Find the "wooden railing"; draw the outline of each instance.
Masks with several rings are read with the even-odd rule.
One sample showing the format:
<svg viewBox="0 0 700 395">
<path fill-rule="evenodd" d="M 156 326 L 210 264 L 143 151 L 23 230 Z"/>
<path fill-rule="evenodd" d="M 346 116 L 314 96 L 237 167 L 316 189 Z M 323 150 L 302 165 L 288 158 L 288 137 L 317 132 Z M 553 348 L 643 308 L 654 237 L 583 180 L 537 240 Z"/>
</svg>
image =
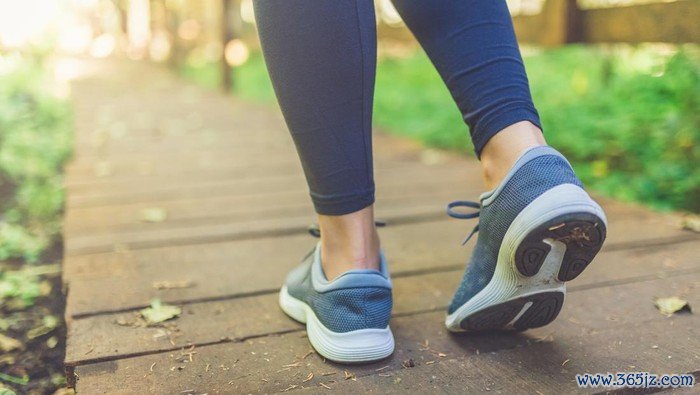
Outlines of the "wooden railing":
<svg viewBox="0 0 700 395">
<path fill-rule="evenodd" d="M 592 9 L 580 9 L 576 0 L 545 0 L 540 13 L 536 15 L 517 15 L 512 17 L 519 42 L 549 47 L 564 45 L 571 43 L 634 43 L 649 42 L 680 43 L 700 43 L 700 0 L 686 0 Z M 247 38 L 249 42 L 255 42 L 254 30 L 241 21 L 240 12 L 241 0 L 207 0 L 220 2 L 221 19 L 218 27 L 223 49 L 233 38 Z M 156 3 L 165 10 L 167 17 L 167 30 L 172 38 L 171 65 L 176 66 L 181 63 L 185 49 L 177 36 L 177 29 L 182 19 L 175 10 L 170 9 L 171 0 L 150 0 L 152 6 Z M 414 39 L 404 25 L 392 26 L 380 24 L 379 32 L 380 38 L 407 41 Z M 234 83 L 232 70 L 222 55 L 221 64 L 221 85 L 223 89 L 230 90 Z M 118 4 L 124 4 L 126 0 L 113 0 Z M 182 3 L 190 0 L 172 0 Z"/>
</svg>

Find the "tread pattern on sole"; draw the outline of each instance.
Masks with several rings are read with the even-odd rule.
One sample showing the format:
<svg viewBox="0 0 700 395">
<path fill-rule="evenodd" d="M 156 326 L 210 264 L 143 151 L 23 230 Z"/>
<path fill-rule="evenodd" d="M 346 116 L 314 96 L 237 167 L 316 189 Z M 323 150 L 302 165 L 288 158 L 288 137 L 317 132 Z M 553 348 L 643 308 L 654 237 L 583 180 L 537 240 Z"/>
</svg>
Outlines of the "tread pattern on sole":
<svg viewBox="0 0 700 395">
<path fill-rule="evenodd" d="M 566 243 L 566 251 L 557 277 L 559 281 L 569 281 L 575 278 L 584 270 L 597 254 L 601 248 L 606 236 L 606 226 L 602 219 L 592 213 L 569 213 L 549 220 L 533 230 L 522 240 L 515 253 L 515 266 L 522 275 L 530 277 L 538 273 L 551 248 L 552 247 L 543 240 L 550 239 Z"/>
<path fill-rule="evenodd" d="M 563 305 L 564 299 L 564 293 L 560 292 L 543 292 L 507 301 L 484 309 L 473 314 L 462 321 L 460 325 L 465 331 L 479 331 L 509 329 L 508 324 L 516 318 L 526 304 L 531 303 L 525 312 L 512 324 L 512 328 L 520 331 L 543 326 L 553 321 L 558 315 Z"/>
</svg>

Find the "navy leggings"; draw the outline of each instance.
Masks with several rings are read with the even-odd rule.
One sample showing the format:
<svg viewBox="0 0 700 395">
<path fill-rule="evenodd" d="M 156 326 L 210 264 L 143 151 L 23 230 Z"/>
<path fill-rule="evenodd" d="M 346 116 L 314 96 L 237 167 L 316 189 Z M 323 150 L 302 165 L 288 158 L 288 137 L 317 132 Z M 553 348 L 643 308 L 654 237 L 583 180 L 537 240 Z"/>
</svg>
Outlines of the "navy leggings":
<svg viewBox="0 0 700 395">
<path fill-rule="evenodd" d="M 266 63 L 281 109 L 298 151 L 317 213 L 327 215 L 342 215 L 357 211 L 374 203 L 374 188 L 371 138 L 373 95 L 376 65 L 376 28 L 373 0 L 254 0 L 254 6 L 259 34 Z M 477 156 L 492 136 L 506 127 L 520 121 L 529 121 L 539 127 L 540 122 L 529 91 L 528 82 L 505 0 L 393 0 L 394 5 L 432 61 L 451 93 L 469 128 Z"/>
</svg>

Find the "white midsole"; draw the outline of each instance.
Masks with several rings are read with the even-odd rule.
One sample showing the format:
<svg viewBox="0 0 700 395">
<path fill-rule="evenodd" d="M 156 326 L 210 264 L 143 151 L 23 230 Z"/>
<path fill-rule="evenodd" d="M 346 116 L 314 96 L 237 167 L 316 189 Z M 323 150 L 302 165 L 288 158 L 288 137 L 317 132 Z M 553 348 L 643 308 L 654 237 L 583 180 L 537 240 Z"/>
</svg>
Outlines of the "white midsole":
<svg viewBox="0 0 700 395">
<path fill-rule="evenodd" d="M 517 216 L 509 227 L 501 245 L 494 275 L 487 286 L 446 318 L 446 326 L 450 331 L 459 332 L 464 331 L 460 325 L 465 318 L 488 307 L 515 299 L 544 292 L 557 292 L 566 293 L 566 285 L 557 278 L 566 249 L 566 244 L 550 239 L 543 240 L 552 247 L 538 272 L 532 278 L 521 275 L 515 267 L 515 253 L 518 246 L 531 231 L 549 220 L 568 213 L 590 213 L 600 217 L 607 226 L 606 217 L 601 207 L 589 197 L 583 189 L 573 184 L 563 184 L 549 190 L 534 200 Z M 508 325 L 512 325 L 532 304 L 525 305 L 516 317 Z"/>
<path fill-rule="evenodd" d="M 309 341 L 319 354 L 328 359 L 339 362 L 348 362 L 352 363 L 373 361 L 385 358 L 392 354 L 394 349 L 394 339 L 390 327 L 362 329 L 346 332 L 333 332 L 321 323 L 310 306 L 300 300 L 295 298 L 288 293 L 286 285 L 280 290 L 279 303 L 283 311 L 293 319 L 306 324 Z"/>
</svg>

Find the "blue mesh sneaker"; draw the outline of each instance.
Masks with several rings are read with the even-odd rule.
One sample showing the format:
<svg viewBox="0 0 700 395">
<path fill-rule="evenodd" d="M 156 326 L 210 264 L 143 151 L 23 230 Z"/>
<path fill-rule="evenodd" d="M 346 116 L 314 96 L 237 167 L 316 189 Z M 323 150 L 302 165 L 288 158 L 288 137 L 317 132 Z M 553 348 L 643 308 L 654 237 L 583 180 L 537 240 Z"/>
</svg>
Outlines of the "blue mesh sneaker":
<svg viewBox="0 0 700 395">
<path fill-rule="evenodd" d="M 566 289 L 565 282 L 574 279 L 584 270 L 601 248 L 606 235 L 607 220 L 601 207 L 588 196 L 566 159 L 552 147 L 536 147 L 525 152 L 517 161 L 505 178 L 497 188 L 480 196 L 480 203 L 459 201 L 448 204 L 448 215 L 458 218 L 480 218 L 477 226 L 465 242 L 478 230 L 478 240 L 462 281 L 448 309 L 446 325 L 449 330 L 457 332 L 502 329 L 524 330 L 545 325 L 554 320 L 562 307 Z M 465 213 L 457 210 L 461 207 L 479 208 L 478 213 Z"/>
<path fill-rule="evenodd" d="M 380 270 L 350 270 L 332 281 L 326 279 L 321 265 L 320 244 L 303 260 L 302 264 L 289 274 L 280 292 L 279 302 L 283 311 L 292 318 L 306 324 L 309 341 L 319 354 L 330 360 L 340 362 L 367 362 L 381 359 L 390 356 L 394 349 L 394 341 L 392 333 L 388 325 L 392 307 L 392 286 L 383 253 L 380 262 Z"/>
</svg>

